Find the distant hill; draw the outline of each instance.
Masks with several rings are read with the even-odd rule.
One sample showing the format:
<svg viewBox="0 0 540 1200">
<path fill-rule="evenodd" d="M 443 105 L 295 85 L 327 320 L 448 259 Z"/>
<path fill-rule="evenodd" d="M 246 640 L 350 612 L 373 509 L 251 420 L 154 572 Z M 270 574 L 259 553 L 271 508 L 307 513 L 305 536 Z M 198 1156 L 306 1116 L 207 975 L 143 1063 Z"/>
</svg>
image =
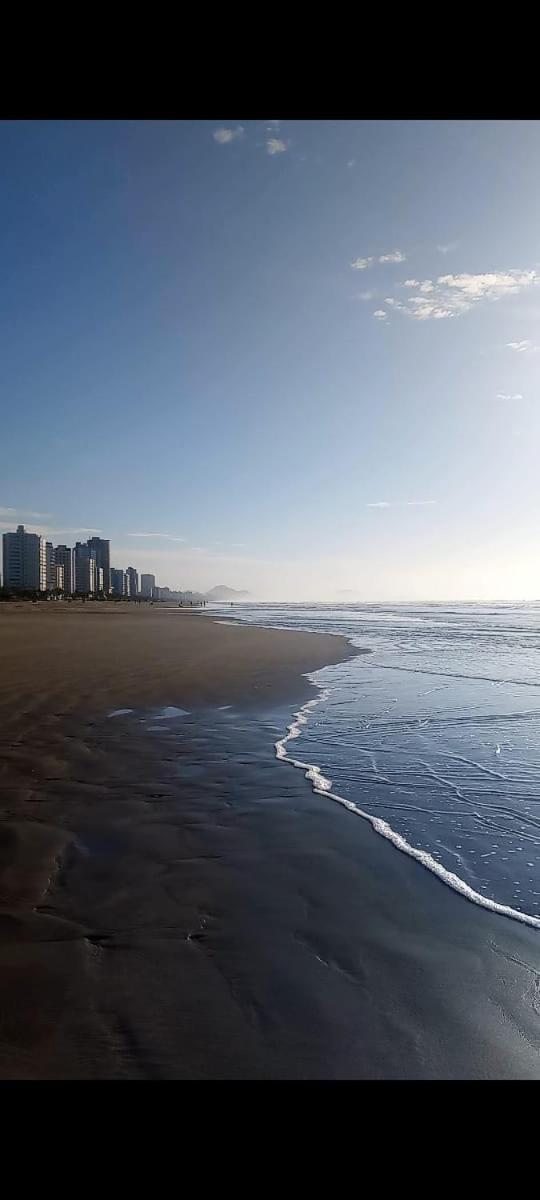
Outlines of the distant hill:
<svg viewBox="0 0 540 1200">
<path fill-rule="evenodd" d="M 224 585 L 217 585 L 206 593 L 206 599 L 211 601 L 222 602 L 238 600 L 249 596 L 249 592 L 241 590 L 236 590 Z"/>
</svg>

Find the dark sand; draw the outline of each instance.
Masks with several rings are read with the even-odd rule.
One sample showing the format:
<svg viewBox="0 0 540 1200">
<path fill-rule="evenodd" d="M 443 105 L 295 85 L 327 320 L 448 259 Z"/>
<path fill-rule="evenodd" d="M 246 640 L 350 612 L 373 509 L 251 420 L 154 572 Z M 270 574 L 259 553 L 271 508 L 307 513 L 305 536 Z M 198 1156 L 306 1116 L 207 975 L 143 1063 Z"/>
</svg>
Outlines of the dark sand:
<svg viewBox="0 0 540 1200">
<path fill-rule="evenodd" d="M 0 609 L 2 691 L 0 869 L 0 1078 L 539 1078 L 540 938 L 537 932 L 474 907 L 375 834 L 369 825 L 311 790 L 301 773 L 275 760 L 272 743 L 284 729 L 293 706 L 311 690 L 299 674 L 350 653 L 341 639 L 219 625 L 194 615 L 141 609 L 53 608 Z M 190 717 L 161 723 L 147 711 L 158 704 L 189 708 Z M 134 707 L 134 713 L 109 719 L 107 711 Z"/>
</svg>

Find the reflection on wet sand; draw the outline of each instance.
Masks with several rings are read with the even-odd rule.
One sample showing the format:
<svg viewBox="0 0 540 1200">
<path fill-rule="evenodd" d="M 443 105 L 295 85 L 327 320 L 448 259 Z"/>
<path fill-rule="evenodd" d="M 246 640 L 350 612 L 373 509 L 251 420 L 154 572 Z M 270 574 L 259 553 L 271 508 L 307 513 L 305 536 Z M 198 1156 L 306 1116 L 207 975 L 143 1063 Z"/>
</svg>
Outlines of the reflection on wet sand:
<svg viewBox="0 0 540 1200">
<path fill-rule="evenodd" d="M 19 762 L 18 787 L 24 794 L 25 823 L 4 825 L 3 934 L 0 951 L 3 1030 L 0 1070 L 3 1077 L 223 1078 L 538 1077 L 538 1037 L 534 1004 L 523 999 L 536 987 L 532 933 L 481 913 L 470 918 L 471 907 L 372 835 L 370 830 L 312 793 L 302 775 L 276 761 L 273 748 L 276 727 L 285 728 L 291 709 L 260 713 L 212 707 L 154 724 L 155 710 L 137 709 L 116 719 L 70 720 L 33 750 L 33 768 L 26 776 Z"/>
</svg>

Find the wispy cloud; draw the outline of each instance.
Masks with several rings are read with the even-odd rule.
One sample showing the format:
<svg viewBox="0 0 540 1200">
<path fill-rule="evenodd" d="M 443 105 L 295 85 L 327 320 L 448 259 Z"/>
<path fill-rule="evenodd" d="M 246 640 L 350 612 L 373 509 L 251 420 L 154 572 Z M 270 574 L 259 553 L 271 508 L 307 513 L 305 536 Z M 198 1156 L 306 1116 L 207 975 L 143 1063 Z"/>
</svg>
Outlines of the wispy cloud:
<svg viewBox="0 0 540 1200">
<path fill-rule="evenodd" d="M 224 145 L 243 138 L 245 134 L 245 130 L 243 126 L 239 125 L 234 128 L 230 127 L 220 127 L 214 130 L 212 135 L 215 141 L 220 145 Z"/>
<path fill-rule="evenodd" d="M 271 137 L 266 142 L 266 151 L 268 155 L 273 156 L 287 151 L 289 143 L 279 138 Z"/>
<path fill-rule="evenodd" d="M 87 527 L 52 527 L 41 523 L 37 524 L 29 524 L 24 521 L 26 532 L 35 533 L 47 538 L 58 537 L 62 537 L 74 535 L 99 535 L 103 532 L 101 528 Z M 5 531 L 12 530 L 14 522 L 12 518 L 12 521 L 0 520 L 0 529 Z"/>
<path fill-rule="evenodd" d="M 374 318 L 380 321 L 385 321 L 388 319 L 388 315 L 385 311 L 381 309 L 376 309 L 373 314 Z"/>
<path fill-rule="evenodd" d="M 369 508 L 386 509 L 394 507 L 424 507 L 436 505 L 436 500 L 420 500 L 418 501 L 386 501 L 368 502 L 366 506 Z"/>
<path fill-rule="evenodd" d="M 351 268 L 357 270 L 364 270 L 376 263 L 384 264 L 391 263 L 400 263 L 406 261 L 406 255 L 400 250 L 395 250 L 378 256 L 359 257 L 350 264 Z"/>
<path fill-rule="evenodd" d="M 126 535 L 132 538 L 141 538 L 160 539 L 164 539 L 169 541 L 185 543 L 186 538 L 161 532 L 130 532 Z"/>
<path fill-rule="evenodd" d="M 357 293 L 355 298 L 359 299 L 363 301 L 369 301 L 373 299 L 376 295 L 375 291 L 366 290 L 359 293 Z"/>
<path fill-rule="evenodd" d="M 530 340 L 522 340 L 520 341 L 515 341 L 507 343 L 507 347 L 519 353 L 532 352 L 538 351 L 539 347 Z"/>
<path fill-rule="evenodd" d="M 512 269 L 500 272 L 451 274 L 441 275 L 436 280 L 427 279 L 423 281 L 407 280 L 404 285 L 411 289 L 416 288 L 417 294 L 402 300 L 389 297 L 385 302 L 393 308 L 419 320 L 452 318 L 463 314 L 481 302 L 498 300 L 518 293 L 540 282 L 540 276 L 535 269 L 527 270 Z"/>
<path fill-rule="evenodd" d="M 354 158 L 347 161 L 347 168 L 351 168 L 355 166 L 356 161 Z"/>
<path fill-rule="evenodd" d="M 457 241 L 446 244 L 438 244 L 436 248 L 440 253 L 445 254 L 449 253 L 456 249 L 458 244 Z"/>
<path fill-rule="evenodd" d="M 280 124 L 281 124 L 280 120 L 269 120 L 267 126 L 267 132 L 272 133 L 280 130 Z"/>
<path fill-rule="evenodd" d="M 40 521 L 38 525 L 34 522 L 29 524 L 25 517 L 24 521 L 25 529 L 29 532 L 36 532 L 48 537 L 56 535 L 89 534 L 100 535 L 103 529 L 91 527 L 53 527 Z M 15 518 L 5 519 L 5 513 L 0 512 L 0 528 L 7 530 L 13 529 Z M 19 523 L 19 516 L 16 521 Z M 35 517 L 39 514 L 33 514 Z"/>
<path fill-rule="evenodd" d="M 508 393 L 497 393 L 497 399 L 503 401 L 519 401 L 523 400 L 523 395 L 519 393 L 510 394 Z"/>
<path fill-rule="evenodd" d="M 23 518 L 46 519 L 50 518 L 52 514 L 48 512 L 37 512 L 29 510 L 20 509 L 13 507 L 0 506 L 0 517 L 17 518 Z"/>
</svg>

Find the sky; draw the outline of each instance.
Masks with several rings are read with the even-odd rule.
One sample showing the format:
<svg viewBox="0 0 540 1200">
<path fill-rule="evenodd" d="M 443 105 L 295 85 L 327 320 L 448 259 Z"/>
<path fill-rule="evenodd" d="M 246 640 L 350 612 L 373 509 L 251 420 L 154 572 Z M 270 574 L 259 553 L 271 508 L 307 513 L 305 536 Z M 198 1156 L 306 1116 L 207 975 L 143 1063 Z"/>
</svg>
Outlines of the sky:
<svg viewBox="0 0 540 1200">
<path fill-rule="evenodd" d="M 111 539 L 111 564 L 154 572 L 159 585 L 206 590 L 220 583 L 272 600 L 506 600 L 540 598 L 540 122 L 400 122 L 249 120 L 242 117 L 210 121 L 6 122 L 1 123 L 0 257 L 0 531 L 24 525 L 68 545 L 97 532 Z"/>
</svg>

